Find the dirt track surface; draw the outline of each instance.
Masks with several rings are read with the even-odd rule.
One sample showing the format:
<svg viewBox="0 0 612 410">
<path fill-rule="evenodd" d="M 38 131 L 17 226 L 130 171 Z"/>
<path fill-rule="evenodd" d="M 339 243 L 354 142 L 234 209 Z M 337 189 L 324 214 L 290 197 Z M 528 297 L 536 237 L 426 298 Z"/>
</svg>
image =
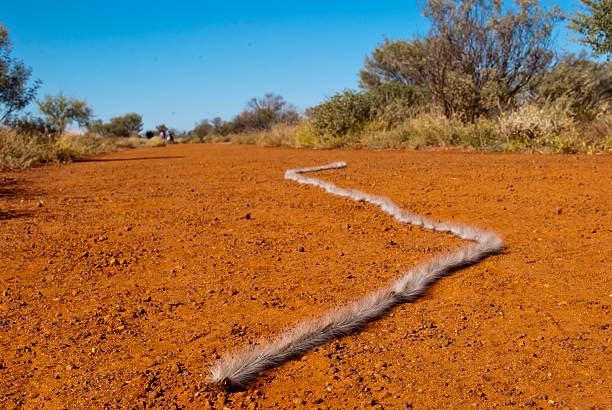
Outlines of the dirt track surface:
<svg viewBox="0 0 612 410">
<path fill-rule="evenodd" d="M 177 145 L 160 148 L 131 150 L 83 162 L 0 174 L 0 408 L 84 408 L 88 407 L 237 408 L 303 407 L 314 408 L 425 408 L 508 407 L 611 408 L 612 254 L 612 156 L 540 156 L 446 152 L 312 151 L 225 145 Z M 416 302 L 400 306 L 362 332 L 318 348 L 300 359 L 263 373 L 248 391 L 230 394 L 211 389 L 205 382 L 208 368 L 220 354 L 280 331 L 298 320 L 315 315 L 388 282 L 419 262 L 463 243 L 454 237 L 399 224 L 372 206 L 334 197 L 318 189 L 282 179 L 286 169 L 342 161 L 348 162 L 348 168 L 312 174 L 340 185 L 386 196 L 408 210 L 438 218 L 477 224 L 503 235 L 507 250 L 441 280 Z"/>
</svg>

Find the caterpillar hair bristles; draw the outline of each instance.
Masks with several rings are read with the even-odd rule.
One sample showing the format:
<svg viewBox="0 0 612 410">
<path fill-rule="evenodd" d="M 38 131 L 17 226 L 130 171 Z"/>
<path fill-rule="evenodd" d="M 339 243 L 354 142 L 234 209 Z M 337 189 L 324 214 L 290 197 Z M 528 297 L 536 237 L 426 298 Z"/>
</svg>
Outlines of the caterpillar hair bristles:
<svg viewBox="0 0 612 410">
<path fill-rule="evenodd" d="M 428 287 L 442 277 L 456 271 L 475 264 L 490 255 L 500 252 L 503 248 L 502 239 L 493 232 L 468 225 L 435 220 L 405 211 L 387 198 L 369 194 L 353 189 L 340 188 L 329 182 L 314 178 L 304 177 L 304 173 L 343 168 L 347 165 L 341 161 L 327 165 L 288 170 L 285 174 L 286 179 L 319 187 L 331 194 L 375 205 L 398 221 L 440 232 L 445 232 L 473 242 L 457 250 L 437 256 L 417 266 L 388 285 L 372 292 L 346 305 L 334 308 L 315 318 L 298 324 L 277 336 L 233 353 L 228 354 L 217 361 L 210 371 L 209 382 L 228 391 L 245 390 L 256 378 L 260 372 L 280 365 L 290 360 L 298 358 L 317 346 L 359 331 L 369 323 L 380 318 L 396 305 L 413 301 L 424 293 Z"/>
</svg>

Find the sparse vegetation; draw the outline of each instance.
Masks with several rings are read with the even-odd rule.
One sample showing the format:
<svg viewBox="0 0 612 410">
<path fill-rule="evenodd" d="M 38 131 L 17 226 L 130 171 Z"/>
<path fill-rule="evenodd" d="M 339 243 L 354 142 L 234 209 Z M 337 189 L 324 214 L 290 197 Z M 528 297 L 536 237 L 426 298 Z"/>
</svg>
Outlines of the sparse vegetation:
<svg viewBox="0 0 612 410">
<path fill-rule="evenodd" d="M 16 169 L 28 167 L 35 164 L 61 162 L 68 162 L 124 148 L 149 147 L 157 147 L 167 144 L 157 136 L 149 140 L 137 137 L 122 138 L 112 137 L 104 137 L 94 133 L 79 134 L 65 133 L 56 139 L 47 138 L 44 134 L 33 135 L 4 128 L 0 128 L 0 170 Z"/>
<path fill-rule="evenodd" d="M 570 27 L 582 36 L 579 41 L 589 46 L 595 54 L 607 57 L 607 61 L 593 59 L 587 55 L 559 55 L 554 46 L 552 32 L 565 17 L 557 7 L 545 11 L 537 0 L 504 2 L 479 0 L 460 1 L 429 0 L 424 3 L 423 13 L 432 23 L 427 35 L 407 40 L 384 40 L 365 60 L 364 68 L 359 72 L 361 91 L 345 90 L 310 108 L 302 115 L 280 95 L 270 93 L 248 100 L 244 110 L 228 121 L 219 117 L 199 121 L 190 132 L 181 132 L 162 123 L 140 137 L 143 127 L 142 116 L 134 112 L 112 118 L 107 122 L 93 118 L 93 111 L 84 100 L 66 97 L 62 92 L 36 100 L 43 118 L 19 113 L 34 97 L 41 81 L 30 82 L 32 70 L 10 56 L 11 46 L 6 28 L 0 22 L 0 127 L 0 169 L 25 167 L 37 163 L 71 160 L 114 149 L 144 146 L 164 146 L 167 142 L 159 137 L 160 132 L 171 132 L 176 143 L 226 142 L 289 147 L 391 149 L 433 149 L 455 147 L 468 149 L 546 153 L 596 153 L 612 149 L 612 64 L 610 60 L 610 0 L 580 0 L 583 8 L 570 18 Z M 72 122 L 88 130 L 81 135 L 65 132 Z"/>
<path fill-rule="evenodd" d="M 591 60 L 586 55 L 555 57 L 552 34 L 554 27 L 564 18 L 558 7 L 548 11 L 541 8 L 538 1 L 517 2 L 504 8 L 502 2 L 475 0 L 464 2 L 430 0 L 425 5 L 423 14 L 431 20 L 432 28 L 427 36 L 409 41 L 387 39 L 366 58 L 364 69 L 360 72 L 362 91 L 345 90 L 307 111 L 310 117 L 295 128 L 296 136 L 265 140 L 259 135 L 232 136 L 231 142 L 269 144 L 279 140 L 279 144 L 320 148 L 361 148 L 380 149 L 399 148 L 422 149 L 457 146 L 472 149 L 559 153 L 595 153 L 612 148 L 612 65 Z M 584 21 L 603 21 L 601 10 L 610 6 L 605 2 L 588 2 L 593 10 L 593 20 L 586 19 L 584 13 L 578 16 Z"/>
</svg>

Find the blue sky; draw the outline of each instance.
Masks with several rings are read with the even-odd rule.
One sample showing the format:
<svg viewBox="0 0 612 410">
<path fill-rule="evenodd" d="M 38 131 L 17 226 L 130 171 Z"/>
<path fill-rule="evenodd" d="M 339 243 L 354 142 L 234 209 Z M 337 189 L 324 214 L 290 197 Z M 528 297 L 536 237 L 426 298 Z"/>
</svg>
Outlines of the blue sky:
<svg viewBox="0 0 612 410">
<path fill-rule="evenodd" d="M 130 112 L 142 113 L 146 130 L 160 123 L 182 130 L 192 129 L 196 121 L 217 116 L 229 119 L 242 110 L 249 99 L 270 92 L 282 95 L 301 110 L 317 104 L 341 89 L 358 87 L 358 73 L 366 56 L 386 37 L 390 39 L 409 39 L 428 30 L 428 23 L 421 15 L 418 1 L 260 1 L 256 2 L 226 1 L 39 1 L 5 2 L 0 11 L 0 20 L 10 31 L 14 57 L 20 58 L 33 69 L 33 77 L 43 80 L 39 95 L 63 93 L 79 99 L 86 99 L 97 117 L 104 120 Z M 559 46 L 577 51 L 578 46 L 568 41 L 569 33 L 564 28 L 559 35 Z M 565 12 L 577 8 L 575 0 L 562 1 L 544 1 L 543 5 L 559 4 Z"/>
</svg>

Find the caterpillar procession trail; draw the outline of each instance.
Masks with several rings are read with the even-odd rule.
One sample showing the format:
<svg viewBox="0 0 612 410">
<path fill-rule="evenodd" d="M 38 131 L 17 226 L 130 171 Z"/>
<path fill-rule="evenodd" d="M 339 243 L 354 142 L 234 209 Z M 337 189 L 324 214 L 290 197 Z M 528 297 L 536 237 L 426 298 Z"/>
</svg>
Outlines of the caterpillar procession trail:
<svg viewBox="0 0 612 410">
<path fill-rule="evenodd" d="M 280 365 L 290 360 L 299 358 L 312 349 L 333 340 L 358 332 L 368 323 L 378 319 L 397 305 L 413 301 L 425 292 L 428 287 L 442 277 L 455 271 L 475 264 L 487 257 L 501 251 L 503 247 L 501 238 L 493 232 L 475 226 L 439 221 L 405 211 L 389 199 L 352 189 L 340 188 L 330 182 L 302 175 L 306 173 L 347 167 L 345 162 L 336 162 L 326 165 L 286 170 L 285 178 L 303 184 L 316 186 L 333 195 L 369 203 L 376 206 L 399 222 L 421 227 L 425 229 L 452 234 L 471 243 L 457 250 L 437 256 L 414 268 L 391 283 L 347 305 L 332 309 L 316 319 L 300 323 L 276 337 L 257 345 L 251 345 L 241 351 L 229 354 L 222 358 L 212 367 L 209 382 L 228 391 L 244 390 L 254 381 L 260 372 Z"/>
</svg>

